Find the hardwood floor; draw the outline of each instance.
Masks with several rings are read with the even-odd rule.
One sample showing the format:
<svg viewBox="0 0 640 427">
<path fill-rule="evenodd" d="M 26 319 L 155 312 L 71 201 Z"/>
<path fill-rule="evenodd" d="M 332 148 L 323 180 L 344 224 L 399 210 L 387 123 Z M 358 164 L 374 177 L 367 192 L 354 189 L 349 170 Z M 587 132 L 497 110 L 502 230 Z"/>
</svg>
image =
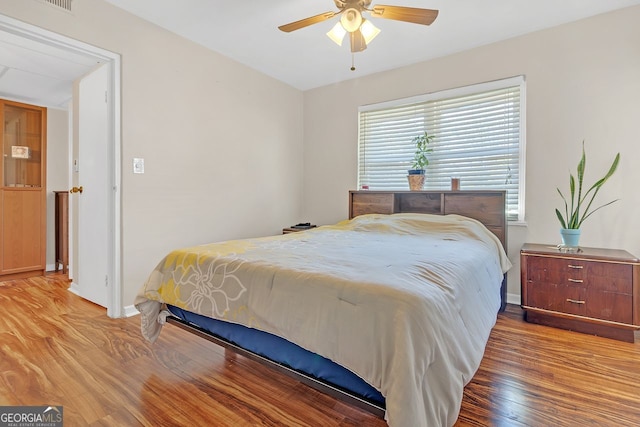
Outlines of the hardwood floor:
<svg viewBox="0 0 640 427">
<path fill-rule="evenodd" d="M 325 395 L 241 356 L 228 354 L 220 347 L 170 325 L 164 328 L 157 343 L 150 345 L 141 338 L 138 318 L 108 319 L 104 310 L 68 292 L 66 276 L 60 274 L 0 283 L 0 303 L 4 313 L 0 318 L 0 405 L 63 405 L 66 426 L 251 426 L 386 426 L 384 421 Z M 493 331 L 480 369 L 465 390 L 460 416 L 456 426 L 627 426 L 640 424 L 640 343 L 632 344 L 524 323 L 518 307 L 510 306 L 506 314 L 501 314 Z"/>
</svg>

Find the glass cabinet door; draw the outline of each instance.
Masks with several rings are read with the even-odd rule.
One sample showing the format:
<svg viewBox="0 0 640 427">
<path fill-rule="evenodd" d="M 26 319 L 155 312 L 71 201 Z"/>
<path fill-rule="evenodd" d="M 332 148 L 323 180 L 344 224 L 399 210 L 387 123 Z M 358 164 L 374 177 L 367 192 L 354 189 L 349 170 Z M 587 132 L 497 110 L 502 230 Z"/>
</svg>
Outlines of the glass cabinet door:
<svg viewBox="0 0 640 427">
<path fill-rule="evenodd" d="M 2 187 L 42 187 L 42 122 L 42 109 L 32 109 L 3 102 L 3 164 Z"/>
<path fill-rule="evenodd" d="M 14 277 L 19 278 L 43 274 L 46 268 L 46 127 L 47 108 L 0 99 L 0 150 L 2 157 L 0 164 L 0 280 Z"/>
</svg>

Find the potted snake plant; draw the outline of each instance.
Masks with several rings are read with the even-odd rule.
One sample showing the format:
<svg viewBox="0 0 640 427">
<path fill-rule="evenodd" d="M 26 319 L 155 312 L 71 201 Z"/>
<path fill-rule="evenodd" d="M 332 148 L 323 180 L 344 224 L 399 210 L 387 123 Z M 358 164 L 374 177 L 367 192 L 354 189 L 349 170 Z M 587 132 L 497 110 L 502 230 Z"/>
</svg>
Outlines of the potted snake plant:
<svg viewBox="0 0 640 427">
<path fill-rule="evenodd" d="M 429 147 L 429 145 L 434 137 L 433 135 L 429 135 L 426 130 L 422 135 L 414 137 L 412 141 L 416 148 L 411 169 L 408 170 L 408 179 L 410 190 L 415 191 L 423 190 L 422 189 L 424 185 L 426 168 L 429 164 L 429 160 L 428 155 L 432 153 L 433 149 Z"/>
<path fill-rule="evenodd" d="M 564 203 L 564 215 L 560 210 L 556 208 L 556 215 L 562 227 L 560 231 L 564 247 L 571 248 L 578 247 L 579 240 L 581 232 L 580 228 L 583 222 L 594 213 L 600 209 L 617 201 L 618 199 L 611 201 L 592 210 L 592 205 L 598 193 L 606 181 L 613 175 L 617 168 L 620 158 L 620 153 L 617 154 L 607 173 L 584 192 L 584 176 L 586 165 L 586 156 L 583 140 L 582 152 L 582 156 L 578 164 L 576 177 L 570 172 L 569 183 L 569 201 L 558 187 L 557 190 Z"/>
</svg>

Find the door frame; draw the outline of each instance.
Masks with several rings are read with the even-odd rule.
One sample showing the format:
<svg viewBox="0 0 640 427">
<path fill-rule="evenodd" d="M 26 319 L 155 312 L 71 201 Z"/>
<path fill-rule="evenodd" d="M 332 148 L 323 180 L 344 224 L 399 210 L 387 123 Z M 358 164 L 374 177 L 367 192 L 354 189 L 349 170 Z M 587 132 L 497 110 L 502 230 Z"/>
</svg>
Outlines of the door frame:
<svg viewBox="0 0 640 427">
<path fill-rule="evenodd" d="M 124 316 L 122 296 L 122 257 L 121 204 L 121 55 L 116 53 L 100 48 L 0 14 L 0 30 L 41 43 L 47 46 L 53 46 L 105 62 L 109 71 L 109 83 L 107 91 L 109 132 L 108 139 L 108 181 L 111 185 L 112 190 L 108 198 L 108 224 L 104 224 L 109 231 L 108 236 L 108 295 L 107 316 L 116 318 Z M 70 271 L 75 260 L 70 256 Z M 73 173 L 70 160 L 68 167 L 71 175 Z M 69 254 L 73 254 L 71 245 Z M 69 137 L 72 138 L 72 129 Z M 72 238 L 69 245 L 73 244 Z"/>
</svg>

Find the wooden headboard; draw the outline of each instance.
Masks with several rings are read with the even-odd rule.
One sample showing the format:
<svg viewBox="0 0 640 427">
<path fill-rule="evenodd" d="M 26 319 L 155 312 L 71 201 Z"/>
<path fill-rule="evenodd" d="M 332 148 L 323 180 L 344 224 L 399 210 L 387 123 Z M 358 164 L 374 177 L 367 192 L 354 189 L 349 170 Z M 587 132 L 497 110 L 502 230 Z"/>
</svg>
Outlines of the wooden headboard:
<svg viewBox="0 0 640 427">
<path fill-rule="evenodd" d="M 349 219 L 359 215 L 375 213 L 385 214 L 402 213 L 423 213 L 444 215 L 449 214 L 456 214 L 466 216 L 478 220 L 499 238 L 506 252 L 507 249 L 506 191 L 491 190 L 473 191 L 349 191 Z M 502 286 L 502 311 L 506 306 L 506 274 Z"/>
</svg>

